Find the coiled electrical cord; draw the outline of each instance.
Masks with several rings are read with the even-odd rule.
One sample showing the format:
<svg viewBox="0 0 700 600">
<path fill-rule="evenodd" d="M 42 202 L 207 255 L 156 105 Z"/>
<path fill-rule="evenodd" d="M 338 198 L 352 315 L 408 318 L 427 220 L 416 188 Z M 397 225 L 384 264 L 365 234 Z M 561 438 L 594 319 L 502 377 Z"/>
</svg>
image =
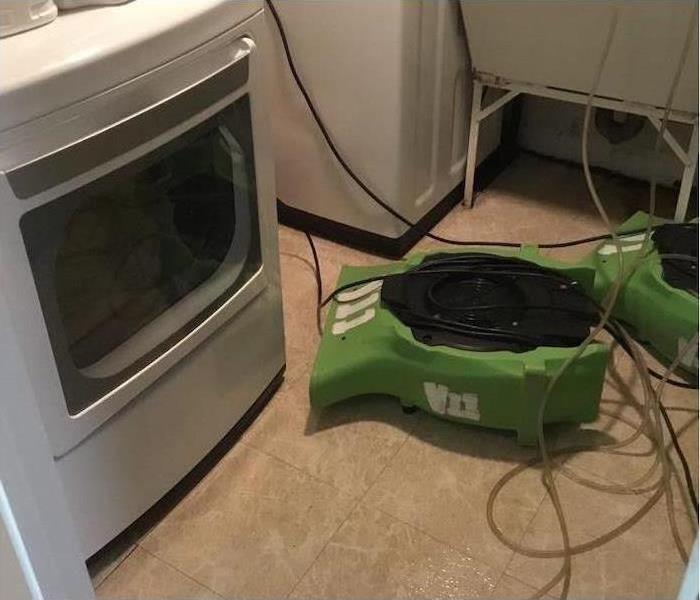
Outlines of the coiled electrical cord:
<svg viewBox="0 0 700 600">
<path fill-rule="evenodd" d="M 404 308 L 397 309 L 403 315 L 409 318 L 411 325 L 470 337 L 502 341 L 523 346 L 535 347 L 544 345 L 565 346 L 576 345 L 578 338 L 569 334 L 558 334 L 552 331 L 516 330 L 508 326 L 512 319 L 508 319 L 508 323 L 500 323 L 497 311 L 511 309 L 522 311 L 541 310 L 545 309 L 578 317 L 586 316 L 591 320 L 595 318 L 597 307 L 578 287 L 573 280 L 557 272 L 518 258 L 491 254 L 471 253 L 451 255 L 429 256 L 421 263 L 406 270 L 400 277 L 406 277 L 444 275 L 429 283 L 426 292 L 429 300 L 435 286 L 450 285 L 456 282 L 488 281 L 496 288 L 507 289 L 515 284 L 515 280 L 538 279 L 560 291 L 566 289 L 584 304 L 578 308 L 561 306 L 539 306 L 510 299 L 505 304 L 497 303 L 469 306 L 465 307 L 456 315 L 450 311 L 461 310 L 454 306 L 446 307 L 438 313 L 423 314 Z M 391 279 L 398 274 L 386 274 L 373 279 Z M 434 299 L 433 305 L 439 307 L 439 301 Z M 331 296 L 342 291 L 342 287 Z M 355 282 L 353 287 L 361 283 Z"/>
<path fill-rule="evenodd" d="M 582 161 L 584 173 L 591 197 L 617 248 L 618 276 L 605 303 L 605 311 L 600 323 L 579 348 L 580 353 L 607 324 L 620 291 L 626 280 L 623 268 L 622 250 L 620 241 L 613 228 L 593 182 L 588 161 L 588 141 L 593 101 L 606 62 L 617 25 L 617 10 L 615 7 L 594 82 L 587 100 L 582 140 Z M 535 597 L 542 596 L 563 580 L 563 586 L 560 598 L 567 597 L 571 576 L 571 557 L 576 550 L 570 546 L 567 524 L 552 474 L 552 463 L 545 443 L 544 428 L 544 414 L 546 405 L 556 380 L 573 361 L 574 357 L 564 364 L 547 388 L 538 413 L 538 434 L 545 485 L 555 510 L 562 534 L 563 548 L 560 554 L 565 563 L 555 577 L 536 593 Z M 664 381 L 654 395 L 646 368 L 642 368 L 641 358 L 635 353 L 635 362 L 644 383 L 645 406 L 651 406 L 653 430 L 653 439 L 657 441 L 660 449 L 663 445 L 663 436 L 660 425 L 659 408 Z M 661 486 L 653 498 L 666 494 L 669 521 L 678 547 L 683 554 L 672 505 L 672 489 L 670 485 L 670 466 L 665 452 L 659 451 L 655 462 L 660 461 L 662 468 Z M 686 36 L 684 47 L 671 88 L 666 108 L 655 146 L 656 153 L 666 127 L 676 88 L 689 48 L 697 13 L 697 4 L 695 4 Z M 655 211 L 656 172 L 652 176 L 650 191 L 649 225 L 644 235 L 643 248 L 651 236 L 651 224 Z M 488 510 L 490 524 L 494 533 L 498 534 L 492 518 L 493 498 L 490 498 Z M 680 354 L 667 371 L 664 380 L 674 371 L 680 361 Z M 513 546 L 520 553 L 527 554 L 529 550 L 517 544 Z M 697 346 L 697 334 L 692 344 Z M 585 478 L 577 477 L 581 483 Z M 593 482 L 587 482 L 593 487 Z"/>
<path fill-rule="evenodd" d="M 681 462 L 684 474 L 686 486 L 692 502 L 692 506 L 697 517 L 700 517 L 697 493 L 695 489 L 689 465 L 686 457 L 680 446 L 677 435 L 670 420 L 667 410 L 659 398 L 659 407 L 667 429 L 671 437 L 674 448 Z M 612 321 L 606 329 L 613 337 L 619 345 L 629 357 L 635 360 L 635 356 L 626 338 L 622 334 L 618 323 Z M 669 379 L 670 373 L 667 375 L 656 374 L 652 369 L 647 368 L 647 372 L 651 375 L 656 377 L 662 381 L 683 387 L 685 386 L 678 385 L 684 382 L 675 382 Z"/>
<path fill-rule="evenodd" d="M 626 489 L 630 483 L 619 486 L 600 485 L 596 482 L 579 477 L 570 477 L 577 483 L 612 493 L 640 493 L 653 491 L 652 495 L 645 504 L 622 523 L 606 533 L 584 543 L 568 547 L 568 553 L 574 555 L 590 551 L 610 541 L 628 530 L 644 516 L 668 490 L 663 476 L 652 485 L 642 490 L 633 491 Z M 526 547 L 507 537 L 499 527 L 494 516 L 494 507 L 497 498 L 508 482 L 527 469 L 541 463 L 541 458 L 535 458 L 525 463 L 517 466 L 503 476 L 496 484 L 490 494 L 487 505 L 487 517 L 490 527 L 499 540 L 507 546 L 526 556 L 541 558 L 563 558 L 567 552 L 565 548 L 550 550 Z M 618 451 L 642 435 L 656 445 L 660 442 L 664 455 L 668 452 L 658 430 L 650 434 L 645 432 L 645 428 L 650 422 L 648 415 L 637 425 L 625 417 L 601 409 L 600 413 L 627 424 L 635 430 L 633 435 L 622 441 L 605 444 L 589 445 L 577 445 L 551 451 L 551 457 L 564 457 L 575 453 L 597 451 L 619 453 Z M 697 335 L 676 358 L 678 362 L 686 350 L 696 347 Z M 649 478 L 658 462 L 658 454 L 653 467 L 638 480 L 638 482 Z M 634 363 L 640 377 L 644 378 L 645 371 L 636 359 Z M 546 593 L 559 582 L 553 580 L 539 592 Z M 674 517 L 670 516 L 672 528 L 676 529 Z M 562 473 L 568 476 L 572 473 L 562 468 Z M 670 365 L 668 372 L 677 365 Z M 676 531 L 674 537 L 679 538 Z M 664 391 L 660 389 L 657 393 Z"/>
<path fill-rule="evenodd" d="M 618 274 L 604 303 L 604 311 L 601 321 L 579 348 L 579 355 L 605 327 L 611 315 L 619 294 L 626 281 L 621 243 L 615 232 L 592 179 L 588 157 L 588 143 L 593 102 L 606 63 L 617 26 L 618 16 L 618 8 L 613 8 L 609 29 L 586 105 L 581 146 L 583 171 L 591 197 L 604 223 L 610 232 L 617 250 Z M 561 599 L 567 596 L 571 578 L 571 561 L 572 551 L 570 547 L 568 528 L 563 510 L 552 474 L 552 465 L 546 444 L 544 433 L 544 416 L 547 402 L 557 380 L 576 358 L 576 354 L 564 364 L 549 383 L 539 408 L 538 417 L 538 434 L 543 470 L 543 479 L 559 522 L 562 535 L 564 564 L 556 576 L 537 593 L 536 597 L 541 596 L 554 587 L 558 582 L 563 580 Z M 654 433 L 657 438 L 661 435 L 658 403 L 653 402 L 651 385 L 648 381 L 648 373 L 640 365 L 639 370 L 644 378 L 645 403 L 652 406 L 655 428 Z M 665 113 L 655 145 L 655 153 L 664 134 L 676 87 L 687 54 L 686 50 L 679 63 L 676 76 L 670 92 Z M 649 223 L 641 246 L 646 246 L 651 234 L 651 225 L 655 210 L 656 177 L 654 171 L 650 188 Z M 668 504 L 673 494 L 670 486 L 669 467 L 665 454 L 656 454 L 662 465 L 662 481 Z M 688 29 L 685 46 L 687 50 L 692 36 L 693 18 Z M 669 519 L 676 538 L 675 518 L 669 504 Z"/>
</svg>

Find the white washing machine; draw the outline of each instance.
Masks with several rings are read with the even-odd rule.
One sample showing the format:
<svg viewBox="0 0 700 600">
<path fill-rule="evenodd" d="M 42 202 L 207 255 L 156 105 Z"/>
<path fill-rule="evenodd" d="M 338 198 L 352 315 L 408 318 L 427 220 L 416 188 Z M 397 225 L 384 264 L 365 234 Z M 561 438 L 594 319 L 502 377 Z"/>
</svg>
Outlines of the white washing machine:
<svg viewBox="0 0 700 600">
<path fill-rule="evenodd" d="M 0 283 L 9 303 L 46 430 L 86 557 L 94 553 L 158 501 L 225 438 L 230 442 L 280 383 L 285 362 L 276 226 L 274 175 L 264 90 L 265 28 L 261 2 L 210 0 L 165 4 L 160 0 L 139 0 L 122 6 L 64 13 L 50 26 L 0 41 Z"/>
<path fill-rule="evenodd" d="M 326 1 L 302 0 L 291 2 L 273 0 L 287 37 L 297 70 L 337 147 L 361 180 L 397 211 L 419 227 L 411 229 L 377 205 L 350 178 L 329 151 L 293 79 L 284 54 L 278 29 L 269 13 L 267 23 L 277 44 L 276 61 L 270 61 L 277 185 L 280 221 L 345 243 L 390 256 L 401 256 L 435 223 L 462 198 L 466 145 L 467 117 L 471 95 L 467 48 L 457 2 L 385 0 Z M 483 133 L 480 154 L 483 158 L 499 146 L 500 124 L 496 122 Z"/>
</svg>

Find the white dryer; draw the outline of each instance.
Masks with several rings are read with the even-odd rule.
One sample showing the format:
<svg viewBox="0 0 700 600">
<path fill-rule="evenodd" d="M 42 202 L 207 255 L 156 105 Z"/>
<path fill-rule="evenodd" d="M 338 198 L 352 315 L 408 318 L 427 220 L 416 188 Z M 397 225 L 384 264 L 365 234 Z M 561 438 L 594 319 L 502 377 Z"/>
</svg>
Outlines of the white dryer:
<svg viewBox="0 0 700 600">
<path fill-rule="evenodd" d="M 162 0 L 140 0 L 114 8 L 71 12 L 60 16 L 52 26 L 0 41 L 0 283 L 10 305 L 25 361 L 86 557 L 94 553 L 158 501 L 221 442 L 235 439 L 237 424 L 249 422 L 281 380 L 285 361 L 275 211 L 274 171 L 263 88 L 266 32 L 261 3 L 200 0 L 164 10 Z"/>
<path fill-rule="evenodd" d="M 272 0 L 283 26 L 299 75 L 337 147 L 361 180 L 400 214 L 419 226 L 410 229 L 371 200 L 347 174 L 330 152 L 292 77 L 284 53 L 278 28 L 268 12 L 267 23 L 277 44 L 276 60 L 270 62 L 279 218 L 282 222 L 364 249 L 391 256 L 400 256 L 462 198 L 471 79 L 465 38 L 457 2 L 385 0 L 328 1 L 302 0 L 291 2 Z M 482 132 L 481 157 L 488 155 L 499 145 L 499 122 L 494 129 Z"/>
</svg>

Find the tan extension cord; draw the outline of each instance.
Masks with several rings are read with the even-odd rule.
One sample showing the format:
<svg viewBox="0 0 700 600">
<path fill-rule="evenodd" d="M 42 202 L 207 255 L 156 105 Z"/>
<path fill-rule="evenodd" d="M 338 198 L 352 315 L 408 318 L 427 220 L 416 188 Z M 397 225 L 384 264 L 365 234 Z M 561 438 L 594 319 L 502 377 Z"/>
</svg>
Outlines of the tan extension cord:
<svg viewBox="0 0 700 600">
<path fill-rule="evenodd" d="M 487 505 L 487 519 L 492 530 L 502 543 L 523 555 L 544 558 L 563 557 L 564 564 L 555 577 L 536 592 L 534 598 L 540 598 L 563 580 L 561 598 L 567 598 L 571 579 L 571 556 L 596 549 L 625 532 L 640 520 L 662 496 L 666 496 L 669 521 L 675 542 L 682 557 L 688 561 L 675 520 L 671 475 L 679 476 L 669 458 L 669 447 L 665 444 L 659 406 L 665 384 L 680 363 L 686 353 L 697 347 L 698 339 L 697 335 L 679 354 L 665 372 L 660 385 L 654 390 L 645 364 L 637 346 L 624 329 L 620 328 L 631 350 L 634 364 L 642 381 L 644 396 L 641 421 L 631 436 L 619 442 L 602 446 L 577 446 L 549 452 L 544 434 L 544 416 L 548 399 L 559 378 L 606 326 L 620 291 L 631 273 L 635 272 L 640 256 L 636 258 L 630 269 L 625 274 L 620 243 L 595 187 L 588 162 L 588 140 L 593 103 L 617 26 L 618 8 L 614 9 L 603 50 L 586 108 L 582 140 L 582 160 L 584 173 L 591 197 L 617 248 L 618 275 L 605 302 L 601 321 L 549 383 L 538 410 L 538 436 L 541 458 L 530 461 L 513 469 L 498 481 L 492 490 Z M 543 468 L 543 482 L 558 519 L 562 535 L 562 548 L 558 550 L 546 550 L 525 547 L 506 537 L 496 523 L 493 514 L 495 500 L 506 483 L 525 470 L 541 463 Z M 571 547 L 567 523 L 553 476 L 553 467 L 557 467 L 563 474 L 577 483 L 604 492 L 621 494 L 654 492 L 647 502 L 629 518 L 609 532 L 585 543 Z M 617 453 L 643 435 L 652 442 L 655 457 L 654 463 L 643 475 L 633 482 L 621 484 L 603 484 L 578 475 L 566 466 L 552 462 L 552 456 L 564 456 L 579 452 L 601 451 L 608 453 Z M 662 121 L 654 147 L 654 158 L 658 152 L 667 124 L 679 80 L 686 61 L 693 35 L 694 24 L 697 19 L 697 2 L 693 10 L 680 59 L 672 83 Z M 642 246 L 648 245 L 656 203 L 656 168 L 654 159 L 650 187 L 649 220 Z M 661 464 L 661 478 L 645 488 L 637 488 L 653 476 Z M 688 509 L 689 501 L 685 493 L 683 497 Z"/>
<path fill-rule="evenodd" d="M 607 324 L 620 291 L 630 274 L 637 269 L 639 257 L 626 274 L 623 268 L 621 246 L 592 180 L 588 158 L 588 139 L 593 102 L 610 49 L 617 25 L 617 9 L 615 7 L 596 75 L 586 107 L 582 140 L 582 158 L 584 173 L 591 197 L 617 248 L 619 276 L 613 284 L 600 322 L 574 354 L 560 369 L 551 381 L 540 404 L 538 415 L 538 437 L 540 444 L 541 460 L 533 460 L 510 471 L 492 489 L 487 506 L 487 519 L 494 534 L 507 546 L 523 555 L 544 558 L 563 557 L 564 564 L 554 578 L 536 592 L 534 598 L 540 598 L 563 580 L 561 598 L 567 598 L 571 579 L 571 556 L 598 548 L 628 530 L 648 512 L 662 496 L 666 495 L 669 521 L 674 539 L 682 557 L 687 561 L 687 554 L 683 548 L 675 519 L 670 474 L 678 475 L 668 457 L 668 449 L 664 441 L 659 405 L 665 384 L 680 363 L 684 354 L 697 344 L 697 336 L 667 369 L 657 390 L 653 389 L 643 358 L 634 342 L 630 343 L 630 336 L 623 329 L 623 335 L 632 349 L 633 361 L 641 379 L 644 393 L 641 422 L 627 439 L 602 447 L 580 446 L 557 450 L 551 453 L 547 449 L 544 433 L 544 417 L 547 401 L 557 381 L 568 367 L 581 355 Z M 545 550 L 525 547 L 507 538 L 498 527 L 493 516 L 494 503 L 503 486 L 518 474 L 541 462 L 543 469 L 543 479 L 547 493 L 555 510 L 562 535 L 562 548 L 558 550 Z M 570 543 L 567 523 L 554 480 L 553 466 L 560 468 L 563 474 L 579 484 L 610 493 L 639 493 L 643 491 L 653 491 L 651 498 L 636 512 L 624 522 L 609 532 L 591 541 L 572 547 Z M 552 463 L 551 456 L 564 456 L 583 451 L 619 452 L 642 435 L 650 439 L 655 451 L 654 464 L 636 481 L 625 484 L 601 484 L 576 474 L 565 466 Z M 697 14 L 697 4 L 694 4 L 693 11 L 680 60 L 673 79 L 662 121 L 654 147 L 654 157 L 658 152 L 667 124 L 676 90 L 689 50 Z M 642 246 L 648 243 L 651 233 L 652 219 L 656 209 L 656 167 L 652 171 L 649 205 L 650 218 Z M 635 489 L 653 476 L 659 464 L 662 468 L 661 478 L 647 488 Z M 689 503 L 687 494 L 683 494 L 687 509 Z"/>
<path fill-rule="evenodd" d="M 487 505 L 487 515 L 490 526 L 500 541 L 512 549 L 523 555 L 536 558 L 561 558 L 565 556 L 565 549 L 549 550 L 525 547 L 512 540 L 505 535 L 496 523 L 493 515 L 496 498 L 505 485 L 524 471 L 541 463 L 541 459 L 535 458 L 514 468 L 503 476 L 496 484 L 490 494 Z M 572 556 L 590 551 L 603 545 L 630 529 L 636 523 L 658 502 L 665 490 L 665 485 L 662 477 L 652 488 L 655 492 L 642 507 L 622 523 L 610 531 L 594 539 L 575 546 L 570 546 L 568 551 Z M 620 448 L 621 442 L 608 445 L 579 445 L 555 450 L 551 452 L 551 456 L 565 456 L 581 452 L 589 452 L 599 450 L 607 451 L 612 447 Z M 622 422 L 633 428 L 639 429 L 639 425 L 624 417 L 612 412 L 601 409 L 600 413 Z M 685 353 L 697 344 L 697 336 L 687 344 L 685 350 L 676 359 L 676 364 L 669 367 L 666 371 L 667 377 L 682 359 Z M 663 452 L 667 457 L 671 449 L 671 444 L 663 444 Z M 657 447 L 655 436 L 644 433 L 647 438 Z M 545 593 L 560 581 L 558 580 L 547 586 Z M 640 369 L 641 373 L 645 373 L 647 369 Z M 671 467 L 671 471 L 675 473 L 675 468 Z"/>
</svg>

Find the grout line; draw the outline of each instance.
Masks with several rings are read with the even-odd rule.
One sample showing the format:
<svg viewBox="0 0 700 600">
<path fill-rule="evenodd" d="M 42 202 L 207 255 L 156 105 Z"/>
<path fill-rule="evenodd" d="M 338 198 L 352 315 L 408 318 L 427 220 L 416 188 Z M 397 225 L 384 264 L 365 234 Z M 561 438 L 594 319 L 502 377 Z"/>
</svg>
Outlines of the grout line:
<svg viewBox="0 0 700 600">
<path fill-rule="evenodd" d="M 463 548 L 456 546 L 450 542 L 439 538 L 414 523 L 405 520 L 373 504 L 368 504 L 368 506 L 403 524 L 412 528 L 436 542 L 449 548 L 463 556 L 475 561 L 494 571 L 498 572 L 498 568 L 493 566 L 474 556 Z M 527 530 L 539 512 L 542 505 L 546 497 L 546 491 L 543 490 L 542 496 L 531 517 L 524 528 L 522 533 L 518 539 L 518 543 L 522 542 Z M 512 561 L 516 553 L 513 549 L 509 559 L 498 575 L 494 587 L 501 581 Z M 362 498 L 363 501 L 374 485 L 373 483 Z M 391 460 L 396 456 L 396 453 Z"/>
<path fill-rule="evenodd" d="M 321 236 L 311 233 L 318 248 L 326 251 L 328 259 L 340 266 L 341 264 L 337 257 L 339 252 L 349 252 L 352 257 L 369 259 L 373 261 L 377 261 L 378 264 L 392 260 L 383 258 L 358 249 L 355 249 L 338 242 L 334 242 Z M 302 230 L 279 224 L 278 227 L 279 231 L 285 230 L 289 232 L 293 235 L 293 241 L 298 242 L 306 247 L 308 253 L 308 244 L 305 238 Z M 287 247 L 283 245 L 286 243 L 280 240 L 279 247 L 280 253 L 284 252 L 290 255 L 293 255 L 298 252 L 297 258 L 301 258 L 305 251 L 298 247 Z"/>
<path fill-rule="evenodd" d="M 511 574 L 505 574 L 506 576 L 511 578 L 515 580 L 533 590 L 534 593 L 538 589 L 530 583 L 524 581 L 519 577 L 515 576 Z M 558 583 L 554 588 L 544 595 L 545 598 L 558 598 L 558 595 L 554 596 L 550 593 L 562 584 Z"/>
<path fill-rule="evenodd" d="M 137 546 L 143 551 L 160 562 L 170 567 L 179 573 L 187 579 L 195 583 L 213 593 L 220 598 L 224 598 L 224 596 L 218 592 L 181 569 L 175 565 L 142 546 L 138 542 Z"/>
<path fill-rule="evenodd" d="M 512 551 L 510 556 L 505 566 L 499 576 L 498 576 L 494 585 L 494 589 L 496 589 L 506 576 L 513 577 L 510 575 L 506 575 L 506 571 L 513 559 L 516 551 Z"/>
<path fill-rule="evenodd" d="M 320 556 L 325 550 L 335 536 L 347 521 L 349 517 L 356 510 L 360 503 L 362 498 L 358 497 L 348 512 L 331 534 L 318 552 L 291 588 L 284 597 L 289 598 L 292 593 L 296 590 L 298 586 L 316 562 Z"/>
<path fill-rule="evenodd" d="M 169 566 L 184 576 L 213 593 L 218 597 L 225 598 L 220 593 L 210 587 L 162 557 L 147 548 L 140 543 L 149 535 L 145 534 L 134 545 L 119 563 L 110 572 L 108 576 L 104 578 L 100 585 L 100 587 L 134 551 L 139 548 L 163 563 Z M 245 447 L 266 456 L 271 459 L 291 468 L 308 478 L 318 483 L 331 488 L 352 498 L 352 495 L 294 465 L 283 460 L 240 439 L 236 445 Z M 344 524 L 350 514 L 355 510 L 363 495 L 359 495 L 356 501 L 338 526 L 333 532 L 326 543 L 290 591 L 290 595 L 306 573 L 310 568 L 340 527 Z M 183 498 L 179 505 L 187 498 Z M 202 483 L 200 482 L 192 491 Z"/>
<path fill-rule="evenodd" d="M 436 537 L 435 535 L 412 523 L 398 517 L 390 513 L 383 509 L 371 504 L 366 504 L 367 507 L 377 511 L 394 520 L 416 531 L 429 538 L 435 542 L 450 549 L 473 562 L 478 563 L 488 570 L 498 571 L 498 568 L 491 565 L 478 558 L 473 556 L 462 548 L 456 547 L 451 543 Z M 503 573 L 498 578 L 499 582 Z"/>
<path fill-rule="evenodd" d="M 291 375 L 287 376 L 285 371 L 285 382 L 288 383 L 288 388 L 294 385 L 301 380 L 301 378 L 307 375 L 310 375 L 313 365 L 313 360 L 310 363 L 303 365 L 303 368 L 300 367 L 295 375 Z M 285 392 L 290 390 L 284 390 L 284 392 L 281 388 L 275 393 L 274 398 L 280 397 L 278 396 Z M 290 368 L 291 372 L 294 367 Z"/>
<path fill-rule="evenodd" d="M 536 510 L 534 512 L 517 541 L 518 545 L 522 545 L 526 535 L 531 526 L 539 514 L 548 498 L 547 490 L 545 488 L 544 484 L 542 484 L 543 489 L 542 496 Z M 516 555 L 519 554 L 516 550 L 513 550 L 512 554 L 504 570 L 503 575 L 506 575 L 515 579 L 519 582 L 534 588 L 531 584 L 512 574 L 514 573 L 508 571 L 514 560 Z M 559 434 L 556 434 L 548 444 L 551 448 L 556 448 L 559 441 Z M 555 482 L 562 474 L 555 471 L 554 474 Z M 540 558 L 537 560 L 552 560 L 548 559 Z M 546 596 L 550 596 L 549 592 Z"/>
<path fill-rule="evenodd" d="M 348 513 L 347 517 L 341 523 L 292 589 L 289 594 L 293 592 L 311 567 L 334 536 L 350 515 L 363 501 L 408 441 L 412 439 L 411 434 L 418 425 L 417 421 L 405 432 L 405 436 L 400 445 L 378 474 L 363 493 L 358 496 L 356 502 Z M 447 541 L 438 538 L 413 523 L 404 520 L 372 504 L 366 504 L 370 508 L 375 509 L 389 517 L 417 531 L 436 542 L 451 549 L 468 558 L 475 561 L 488 568 L 497 571 L 498 569 L 481 560 L 465 552 L 463 548 L 456 547 Z M 271 453 L 252 444 L 247 440 L 240 443 L 288 466 L 319 483 L 327 485 L 344 494 L 352 496 L 348 491 L 339 488 L 331 482 L 324 480 L 293 464 Z M 537 514 L 546 495 L 543 491 L 543 495 L 532 516 L 523 531 L 519 539 L 521 540 L 530 524 Z M 507 566 L 499 574 L 498 582 L 505 573 Z M 512 555 L 508 563 L 512 560 Z"/>
<path fill-rule="evenodd" d="M 303 264 L 307 268 L 311 269 L 312 275 L 316 276 L 315 275 L 315 267 L 313 263 L 307 258 L 302 256 L 294 251 L 280 249 L 279 253 L 280 259 L 285 258 L 292 259 L 297 261 Z"/>
<path fill-rule="evenodd" d="M 542 496 L 532 515 L 523 529 L 523 531 L 518 538 L 518 545 L 522 545 L 524 539 L 528 531 L 542 509 L 542 507 L 547 498 L 547 490 L 542 483 Z M 508 570 L 515 559 L 516 554 L 520 554 L 515 550 L 511 550 L 511 555 L 503 570 L 499 579 L 499 584 L 505 575 L 513 578 L 530 587 L 534 587 L 532 585 L 513 576 Z M 555 435 L 555 439 L 551 441 L 550 446 L 555 446 L 558 440 Z"/>
<path fill-rule="evenodd" d="M 518 545 L 522 545 L 524 539 L 528 531 L 541 510 L 547 498 L 547 492 L 543 488 L 543 494 L 536 509 L 524 528 L 522 533 L 518 539 Z M 521 581 L 519 578 L 508 572 L 508 570 L 513 562 L 518 551 L 513 550 L 510 558 L 504 569 L 502 576 L 506 575 L 515 579 L 532 587 L 529 583 Z"/>
<path fill-rule="evenodd" d="M 358 498 L 343 520 L 329 537 L 327 541 L 292 587 L 285 597 L 288 598 L 294 592 L 329 544 L 347 521 L 349 517 L 353 514 L 374 484 L 382 475 L 409 439 L 407 434 L 406 436 L 392 456 L 386 463 L 373 482 Z"/>
<path fill-rule="evenodd" d="M 194 494 L 197 489 L 204 485 L 207 480 L 211 477 L 219 463 L 218 463 L 191 489 L 190 489 L 184 497 L 180 498 L 178 502 L 167 511 L 167 513 L 157 518 L 154 522 L 148 523 L 148 527 L 141 531 L 138 536 L 133 536 L 136 538 L 131 547 L 102 580 L 99 585 L 94 587 L 97 589 L 113 574 L 122 563 L 126 561 L 136 549 L 138 547 L 148 552 L 142 543 L 147 540 L 152 532 L 178 507 Z M 226 455 L 219 460 L 219 462 L 223 461 Z"/>
<path fill-rule="evenodd" d="M 95 591 L 101 587 L 134 552 L 138 546 L 138 542 L 136 542 L 116 563 L 108 572 L 103 578 L 97 586 L 94 586 Z"/>
<path fill-rule="evenodd" d="M 267 450 L 257 446 L 248 440 L 240 440 L 237 445 L 242 445 L 261 453 L 291 468 L 316 482 L 332 488 L 338 492 L 352 498 L 357 497 L 361 499 L 368 491 L 372 484 L 368 486 L 367 490 L 357 495 L 344 489 L 339 487 L 332 482 L 324 479 L 274 454 Z M 387 465 L 392 460 L 396 453 L 387 461 Z M 377 479 L 383 473 L 384 469 L 377 475 Z M 405 443 L 406 439 L 401 442 L 401 446 Z"/>
<path fill-rule="evenodd" d="M 257 451 L 290 467 L 319 483 L 329 486 L 341 493 L 354 498 L 355 494 L 337 486 L 331 481 L 326 480 L 316 475 L 311 473 L 305 469 L 296 465 L 257 445 L 253 440 L 241 438 L 236 445 L 242 445 Z M 393 455 L 387 460 L 386 464 L 373 480 L 369 484 L 366 490 L 357 496 L 361 499 L 365 496 L 384 472 L 386 468 L 393 460 L 403 446 L 408 440 L 413 430 L 413 426 L 404 431 L 404 437 L 399 447 Z M 374 437 L 372 436 L 361 436 L 364 437 Z"/>
<path fill-rule="evenodd" d="M 312 474 L 304 469 L 289 462 L 275 455 L 264 449 L 257 447 L 247 440 L 239 440 L 237 445 L 246 447 L 262 454 L 291 468 L 312 480 L 323 485 L 330 487 L 339 492 L 351 498 L 355 496 L 354 495 L 338 487 L 332 483 Z"/>
<path fill-rule="evenodd" d="M 542 508 L 548 497 L 546 490 L 544 490 L 543 495 L 537 508 L 518 540 L 518 545 L 522 545 L 524 539 L 530 527 L 542 509 Z M 508 576 L 531 588 L 536 589 L 531 583 L 524 581 L 519 577 L 508 571 L 515 558 L 516 554 L 520 554 L 516 551 L 514 549 L 511 557 L 507 564 L 503 574 Z M 551 590 L 544 596 L 548 598 L 554 598 L 551 594 L 552 590 Z M 548 558 L 538 558 L 535 560 L 553 560 Z M 559 477 L 560 473 L 555 473 L 555 479 Z M 553 589 L 553 590 L 560 586 L 559 582 Z"/>
</svg>

